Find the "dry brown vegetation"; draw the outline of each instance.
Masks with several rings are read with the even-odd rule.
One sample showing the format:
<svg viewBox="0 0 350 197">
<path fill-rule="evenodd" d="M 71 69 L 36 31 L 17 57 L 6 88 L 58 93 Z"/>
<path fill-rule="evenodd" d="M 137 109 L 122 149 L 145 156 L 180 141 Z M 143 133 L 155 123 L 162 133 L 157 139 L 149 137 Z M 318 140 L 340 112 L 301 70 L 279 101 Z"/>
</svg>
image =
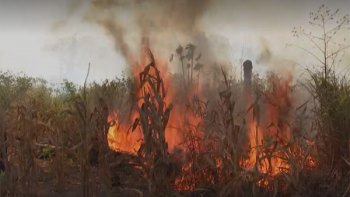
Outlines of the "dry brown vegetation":
<svg viewBox="0 0 350 197">
<path fill-rule="evenodd" d="M 338 77 L 333 69 L 337 53 L 330 53 L 326 45 L 323 50 L 324 62 L 320 58 L 322 69 L 309 71 L 309 80 L 299 84 L 293 83 L 292 79 L 273 73 L 264 78 L 254 75 L 248 88 L 223 67 L 212 66 L 218 77 L 215 84 L 200 83 L 202 64 L 195 45 L 190 44 L 184 47 L 177 47 L 175 58 L 179 58 L 180 73 L 169 76 L 162 72 L 162 66 L 147 48 L 145 55 L 148 61 L 130 76 L 90 84 L 79 87 L 65 80 L 58 89 L 52 87 L 42 80 L 6 72 L 0 74 L 0 147 L 1 151 L 0 196 L 7 196 L 278 196 L 350 196 L 350 84 L 347 77 Z M 142 136 L 137 150 L 120 151 L 109 143 L 108 133 L 113 126 L 119 132 L 131 133 L 140 132 Z M 170 147 L 174 140 L 166 134 L 175 125 L 177 135 L 181 136 L 177 147 Z M 310 94 L 305 100 L 297 99 L 302 89 Z M 118 119 L 110 119 L 112 113 L 118 114 Z M 313 35 L 301 34 L 314 40 Z M 323 41 L 331 38 L 324 34 Z M 333 16 L 326 8 L 326 14 Z M 122 125 L 128 125 L 125 132 Z"/>
<path fill-rule="evenodd" d="M 4 166 L 1 176 L 1 194 L 5 196 L 106 196 L 110 195 L 133 196 L 297 196 L 346 196 L 349 189 L 349 135 L 348 131 L 349 117 L 349 86 L 345 79 L 340 81 L 333 75 L 326 79 L 316 73 L 312 74 L 312 86 L 317 105 L 310 105 L 306 102 L 299 106 L 289 106 L 288 95 L 293 88 L 289 86 L 284 91 L 280 88 L 285 80 L 273 74 L 265 80 L 255 77 L 252 88 L 254 93 L 252 103 L 244 112 L 235 109 L 239 99 L 242 85 L 231 77 L 222 69 L 221 88 L 217 91 L 216 102 L 205 102 L 196 95 L 187 103 L 189 111 L 202 119 L 200 125 L 194 126 L 189 123 L 185 128 L 184 146 L 187 151 L 176 150 L 169 153 L 165 134 L 173 105 L 165 102 L 166 91 L 161 74 L 151 54 L 150 62 L 139 75 L 139 87 L 133 88 L 132 81 L 124 78 L 107 81 L 100 85 L 96 83 L 79 88 L 66 80 L 58 90 L 52 90 L 43 81 L 8 73 L 1 73 L 1 102 L 2 162 Z M 131 130 L 141 129 L 144 137 L 139 150 L 134 154 L 113 151 L 108 147 L 107 132 L 112 123 L 107 121 L 110 112 L 120 108 L 120 113 L 129 114 L 134 102 L 138 102 L 137 117 L 130 126 Z M 281 111 L 279 125 L 267 125 L 282 130 L 288 127 L 291 131 L 291 136 L 287 143 L 278 143 L 279 138 L 275 136 L 267 136 L 259 147 L 255 167 L 248 168 L 241 162 L 248 158 L 251 147 L 247 146 L 248 120 L 246 114 L 252 113 L 259 124 L 263 124 L 265 111 L 270 107 L 275 105 Z M 272 174 L 273 163 L 269 163 L 267 171 L 259 169 L 259 163 L 271 162 L 276 155 L 288 165 L 288 169 L 280 169 L 279 173 Z M 305 121 L 314 121 L 313 127 L 318 133 L 305 133 L 309 129 Z M 137 101 L 133 99 L 139 90 L 143 92 Z M 289 119 L 283 116 L 291 113 L 297 118 Z M 332 95 L 325 94 L 325 84 Z M 314 114 L 307 109 L 308 105 L 313 107 Z M 286 105 L 281 105 L 280 100 L 287 101 Z"/>
</svg>

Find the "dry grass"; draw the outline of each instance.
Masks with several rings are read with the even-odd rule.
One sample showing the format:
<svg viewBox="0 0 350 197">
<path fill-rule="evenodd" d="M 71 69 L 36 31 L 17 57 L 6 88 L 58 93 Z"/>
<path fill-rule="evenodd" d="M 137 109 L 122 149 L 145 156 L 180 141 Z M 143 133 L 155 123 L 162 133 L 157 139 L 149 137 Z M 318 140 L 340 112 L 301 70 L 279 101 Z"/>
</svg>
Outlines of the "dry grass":
<svg viewBox="0 0 350 197">
<path fill-rule="evenodd" d="M 279 137 L 264 138 L 262 145 L 258 147 L 257 163 L 266 162 L 271 169 L 271 159 L 277 155 L 290 167 L 277 175 L 260 172 L 258 168 L 246 169 L 242 163 L 248 156 L 251 147 L 247 146 L 247 121 L 246 114 L 253 113 L 259 124 L 263 125 L 263 115 L 266 108 L 276 104 L 276 99 L 281 97 L 276 84 L 280 84 L 284 81 L 275 75 L 265 80 L 258 78 L 253 82 L 254 92 L 252 105 L 242 111 L 240 106 L 241 84 L 233 79 L 223 68 L 219 89 L 207 90 L 218 94 L 207 99 L 196 94 L 184 102 L 187 106 L 188 113 L 203 120 L 196 126 L 189 120 L 184 124 L 184 140 L 183 145 L 189 152 L 168 152 L 168 146 L 165 136 L 166 128 L 174 106 L 166 102 L 166 89 L 163 83 L 162 74 L 158 69 L 152 53 L 149 53 L 150 62 L 139 75 L 140 86 L 135 88 L 129 79 L 107 81 L 100 85 L 96 83 L 79 88 L 66 81 L 60 90 L 52 90 L 44 83 L 25 76 L 18 76 L 7 73 L 0 73 L 0 126 L 1 160 L 6 169 L 0 175 L 0 191 L 2 196 L 33 196 L 64 195 L 69 191 L 78 196 L 111 196 L 116 195 L 135 196 L 345 196 L 349 194 L 350 153 L 349 134 L 348 129 L 350 125 L 350 105 L 349 82 L 334 77 L 325 79 L 316 73 L 311 73 L 312 81 L 308 89 L 314 97 L 315 105 L 308 105 L 311 101 L 285 109 L 281 105 L 279 110 L 291 115 L 292 119 L 282 119 L 280 125 L 267 124 L 277 130 L 290 129 L 292 134 L 288 142 L 278 143 Z M 137 155 L 113 152 L 109 149 L 106 136 L 110 125 L 107 121 L 109 113 L 117 109 L 126 118 L 137 101 L 138 117 L 131 126 L 133 130 L 140 129 L 144 137 Z M 189 72 L 184 71 L 186 78 L 186 86 L 192 82 L 194 70 L 191 66 Z M 318 132 L 306 135 L 304 132 L 311 129 Z M 305 121 L 314 122 L 310 129 Z M 310 157 L 317 166 L 310 166 Z M 293 87 L 289 87 L 288 92 L 293 94 Z M 137 99 L 126 95 L 138 95 Z M 178 155 L 182 158 L 180 163 Z M 267 181 L 268 185 L 262 186 Z"/>
</svg>

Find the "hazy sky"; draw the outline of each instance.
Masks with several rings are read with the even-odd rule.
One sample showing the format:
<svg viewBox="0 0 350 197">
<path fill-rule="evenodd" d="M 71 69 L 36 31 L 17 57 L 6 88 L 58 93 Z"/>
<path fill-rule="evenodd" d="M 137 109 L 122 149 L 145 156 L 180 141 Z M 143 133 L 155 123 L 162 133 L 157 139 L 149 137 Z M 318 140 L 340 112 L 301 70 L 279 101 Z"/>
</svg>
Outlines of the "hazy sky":
<svg viewBox="0 0 350 197">
<path fill-rule="evenodd" d="M 106 78 L 112 78 L 122 73 L 126 64 L 121 54 L 116 51 L 112 40 L 99 25 L 90 23 L 83 19 L 90 4 L 89 0 L 0 0 L 0 70 L 5 71 L 22 72 L 31 76 L 44 78 L 50 82 L 60 82 L 64 77 L 79 84 L 83 82 L 89 61 L 92 65 L 90 79 L 100 81 Z M 309 12 L 316 9 L 323 3 L 332 8 L 340 8 L 342 13 L 350 12 L 350 0 L 331 0 L 327 1 L 317 0 L 292 0 L 288 1 L 274 0 L 221 0 L 213 1 L 200 19 L 201 29 L 209 35 L 215 35 L 226 38 L 229 42 L 232 61 L 241 56 L 255 60 L 260 55 L 262 43 L 267 43 L 276 56 L 286 55 L 286 58 L 292 58 L 297 52 L 290 52 L 291 49 L 286 49 L 286 43 L 291 43 L 291 31 L 294 26 L 306 25 Z"/>
</svg>

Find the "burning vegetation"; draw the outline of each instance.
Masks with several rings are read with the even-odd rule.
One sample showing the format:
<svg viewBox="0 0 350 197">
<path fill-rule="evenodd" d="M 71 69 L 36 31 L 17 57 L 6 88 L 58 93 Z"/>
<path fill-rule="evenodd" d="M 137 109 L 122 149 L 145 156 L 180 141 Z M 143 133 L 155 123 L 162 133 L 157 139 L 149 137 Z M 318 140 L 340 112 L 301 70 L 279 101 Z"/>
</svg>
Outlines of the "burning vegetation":
<svg viewBox="0 0 350 197">
<path fill-rule="evenodd" d="M 130 75 L 99 83 L 85 84 L 82 88 L 66 81 L 56 90 L 52 90 L 45 81 L 8 73 L 0 73 L 0 143 L 1 147 L 0 178 L 0 196 L 223 196 L 350 196 L 350 85 L 347 77 L 341 78 L 335 74 L 334 65 L 338 53 L 345 48 L 331 52 L 325 45 L 321 72 L 309 70 L 309 81 L 298 82 L 293 72 L 271 73 L 262 78 L 255 72 L 253 62 L 248 60 L 242 63 L 243 77 L 240 81 L 230 69 L 230 65 L 209 65 L 201 48 L 193 44 L 177 47 L 168 61 L 164 56 L 151 52 L 150 27 L 141 30 L 143 34 L 140 57 L 136 57 L 125 41 L 123 28 L 109 17 L 110 11 L 96 21 L 112 36 L 130 65 Z M 323 6 L 313 16 L 313 21 L 331 19 L 336 15 Z M 336 27 L 331 29 L 328 35 L 324 34 L 323 41 L 330 42 L 339 28 L 349 24 L 348 16 L 344 16 Z M 117 5 L 117 1 L 107 1 L 95 0 L 93 4 L 92 16 L 100 9 Z M 313 35 L 294 29 L 293 33 L 313 39 Z M 189 22 L 180 27 L 186 28 L 196 21 Z M 159 6 L 170 9 L 165 2 Z M 193 6 L 200 1 L 194 1 Z M 148 15 L 144 20 L 150 20 Z M 161 28 L 156 24 L 155 29 Z"/>
<path fill-rule="evenodd" d="M 43 81 L 37 81 L 25 76 L 16 76 L 3 72 L 1 76 L 2 89 L 12 88 L 3 103 L 2 124 L 3 139 L 1 192 L 5 195 L 20 194 L 29 194 L 43 196 L 57 194 L 68 195 L 70 190 L 75 195 L 89 196 L 114 194 L 124 196 L 257 196 L 326 195 L 346 195 L 348 191 L 349 156 L 342 152 L 337 159 L 333 151 L 332 160 L 324 160 L 329 152 L 325 143 L 330 138 L 321 138 L 323 131 L 317 115 L 312 114 L 308 109 L 319 110 L 323 109 L 307 100 L 302 102 L 296 98 L 300 93 L 300 87 L 294 84 L 292 72 L 285 75 L 270 74 L 264 79 L 254 74 L 254 66 L 250 60 L 243 62 L 244 80 L 238 81 L 223 67 L 217 67 L 217 71 L 221 76 L 215 87 L 208 85 L 200 77 L 203 67 L 200 53 L 195 51 L 195 45 L 190 44 L 185 47 L 179 46 L 170 60 L 178 59 L 180 74 L 170 74 L 169 68 L 172 63 L 154 55 L 146 44 L 139 62 L 133 65 L 130 78 L 117 79 L 99 84 L 86 85 L 80 89 L 68 82 L 64 83 L 60 94 L 53 96 Z M 341 99 L 332 105 L 339 107 L 345 105 L 350 97 L 347 93 L 349 86 L 346 82 L 329 81 L 315 74 L 312 85 L 321 85 L 325 82 L 329 88 L 342 93 Z M 28 95 L 24 100 L 9 101 L 23 94 Z M 43 177 L 51 177 L 54 182 L 47 186 Z M 348 119 L 347 114 L 336 114 L 343 118 Z M 337 138 L 339 145 L 344 138 Z"/>
<path fill-rule="evenodd" d="M 121 125 L 115 117 L 109 131 L 109 147 L 115 151 L 136 155 L 149 161 L 144 166 L 152 169 L 146 170 L 151 172 L 158 165 L 165 169 L 158 169 L 164 174 L 157 174 L 157 179 L 152 181 L 152 175 L 148 175 L 152 186 L 164 189 L 182 192 L 187 191 L 195 191 L 200 187 L 206 192 L 213 190 L 212 186 L 224 184 L 240 177 L 241 181 L 255 183 L 257 188 L 268 191 L 285 192 L 289 185 L 280 180 L 286 175 L 311 170 L 317 167 L 316 161 L 313 157 L 314 139 L 307 140 L 303 137 L 307 131 L 297 131 L 293 114 L 299 110 L 305 110 L 306 105 L 296 108 L 291 96 L 292 92 L 292 76 L 282 78 L 272 74 L 264 84 L 256 84 L 252 79 L 252 62 L 248 60 L 244 64 L 244 84 L 235 84 L 222 67 L 222 91 L 217 92 L 217 104 L 211 105 L 203 95 L 206 90 L 191 77 L 194 70 L 191 65 L 182 70 L 181 80 L 185 83 L 176 83 L 177 78 L 170 76 L 164 76 L 160 70 L 167 70 L 168 65 L 155 60 L 152 53 L 148 51 L 147 56 L 150 62 L 142 69 L 138 64 L 133 75 L 137 83 L 135 105 L 127 125 Z M 238 104 L 245 106 L 241 111 L 235 109 L 235 104 L 232 85 L 238 85 L 238 92 L 242 97 Z M 184 58 L 181 45 L 176 51 L 180 59 Z M 172 104 L 180 91 L 181 93 L 176 103 Z M 112 112 L 109 117 L 116 116 L 117 112 Z M 191 50 L 192 45 L 188 45 L 186 50 Z M 179 88 L 171 84 L 180 84 Z M 161 192 L 154 188 L 156 193 Z M 191 56 L 187 59 L 191 62 Z"/>
</svg>

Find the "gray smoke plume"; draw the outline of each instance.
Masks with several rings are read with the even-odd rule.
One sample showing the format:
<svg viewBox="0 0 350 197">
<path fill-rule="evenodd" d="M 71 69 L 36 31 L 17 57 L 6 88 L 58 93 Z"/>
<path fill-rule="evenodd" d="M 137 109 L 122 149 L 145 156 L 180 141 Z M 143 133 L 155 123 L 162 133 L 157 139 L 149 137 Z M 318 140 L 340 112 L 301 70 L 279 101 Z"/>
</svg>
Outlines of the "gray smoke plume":
<svg viewBox="0 0 350 197">
<path fill-rule="evenodd" d="M 199 20 L 210 4 L 210 0 L 180 0 L 174 1 L 152 0 L 148 1 L 136 0 L 93 0 L 86 17 L 87 20 L 98 24 L 105 29 L 108 34 L 114 39 L 116 49 L 124 55 L 130 64 L 133 56 L 139 51 L 143 41 L 146 39 L 151 43 L 156 53 L 161 53 L 167 51 L 168 54 L 160 54 L 163 55 L 170 55 L 170 50 L 174 50 L 179 40 L 191 40 L 191 37 L 200 31 L 200 27 Z"/>
</svg>

